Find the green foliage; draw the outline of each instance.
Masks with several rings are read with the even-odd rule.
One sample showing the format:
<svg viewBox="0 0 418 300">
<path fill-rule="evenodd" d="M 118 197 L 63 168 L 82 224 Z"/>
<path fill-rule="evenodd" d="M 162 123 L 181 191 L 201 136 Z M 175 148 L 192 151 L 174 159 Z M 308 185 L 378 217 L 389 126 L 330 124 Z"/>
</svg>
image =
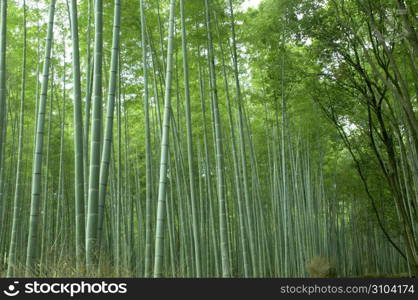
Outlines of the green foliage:
<svg viewBox="0 0 418 300">
<path fill-rule="evenodd" d="M 100 248 L 92 243 L 88 250 L 90 275 L 104 274 L 115 265 L 120 275 L 150 276 L 150 261 L 156 259 L 156 276 L 306 276 L 307 261 L 318 255 L 336 262 L 337 272 L 342 276 L 407 270 L 401 255 L 408 256 L 412 273 L 416 267 L 411 259 L 417 248 L 417 119 L 418 71 L 416 30 L 418 5 L 415 1 L 355 0 L 262 0 L 258 8 L 241 9 L 242 1 L 232 1 L 236 37 L 232 34 L 230 9 L 227 1 L 184 1 L 184 33 L 182 27 L 179 1 L 173 1 L 175 16 L 171 49 L 169 35 L 170 0 L 143 1 L 145 28 L 141 26 L 140 1 L 121 1 L 120 50 L 112 49 L 114 1 L 103 1 L 103 53 L 94 52 L 94 32 L 102 30 L 94 24 L 94 0 L 78 0 L 77 4 L 80 59 L 81 102 L 83 138 L 83 173 L 85 180 L 75 180 L 74 136 L 82 137 L 74 125 L 73 79 L 70 22 L 65 1 L 57 1 L 49 82 L 42 79 L 48 7 L 42 3 L 29 4 L 27 19 L 27 51 L 21 186 L 16 263 L 24 266 L 29 225 L 33 162 L 41 175 L 38 187 L 41 228 L 33 228 L 40 245 L 32 245 L 30 266 L 35 264 L 39 275 L 51 273 L 52 268 L 80 254 L 81 241 L 76 245 L 74 184 L 89 180 L 94 202 L 100 170 L 107 179 L 101 189 L 104 208 Z M 7 117 L 0 120 L 7 130 L 0 145 L 4 150 L 0 156 L 0 255 L 5 258 L 10 242 L 15 188 L 22 67 L 23 10 L 20 1 L 8 0 L 6 63 Z M 42 157 L 34 160 L 38 108 L 45 107 Z M 91 88 L 99 98 L 90 102 L 95 113 L 87 111 L 87 83 L 97 79 L 103 73 L 102 86 L 97 81 Z M 89 82 L 88 52 L 104 62 Z M 115 100 L 115 120 L 108 118 L 105 98 Z M 90 219 L 89 239 L 95 240 L 96 220 Z M 144 85 L 144 60 L 147 64 L 147 97 Z M 80 202 L 87 209 L 88 198 L 85 192 Z M 42 85 L 48 92 L 48 98 L 40 98 Z M 237 68 L 234 67 L 234 44 L 237 50 Z M 207 15 L 210 19 L 211 34 L 208 38 Z M 166 84 L 167 71 L 171 71 L 172 80 Z M 84 272 L 84 260 L 80 259 L 78 268 Z M 105 124 L 109 140 L 103 141 Z M 187 36 L 187 43 L 182 44 L 182 34 Z M 65 274 L 77 274 L 70 267 Z M 1 259 L 0 267 L 5 268 L 7 263 Z M 149 121 L 144 108 L 149 106 Z M 399 8 L 406 6 L 406 16 Z M 118 82 L 108 85 L 111 78 Z"/>
</svg>

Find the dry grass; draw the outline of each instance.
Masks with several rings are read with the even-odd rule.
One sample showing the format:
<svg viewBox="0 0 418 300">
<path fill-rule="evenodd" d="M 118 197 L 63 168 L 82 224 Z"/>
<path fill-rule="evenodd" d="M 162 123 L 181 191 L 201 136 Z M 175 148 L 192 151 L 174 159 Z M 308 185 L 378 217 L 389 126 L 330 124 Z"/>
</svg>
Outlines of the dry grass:
<svg viewBox="0 0 418 300">
<path fill-rule="evenodd" d="M 331 262 L 330 260 L 324 257 L 318 256 L 314 256 L 308 264 L 307 267 L 308 272 L 311 278 L 329 278 L 336 277 L 336 271 L 335 267 Z"/>
<path fill-rule="evenodd" d="M 123 270 L 118 275 L 113 265 L 111 265 L 109 260 L 105 260 L 100 264 L 100 268 L 92 271 L 88 271 L 84 268 L 80 269 L 76 267 L 74 259 L 67 258 L 63 258 L 56 262 L 48 262 L 48 265 L 44 266 L 38 264 L 32 275 L 33 277 L 42 278 L 112 278 L 131 277 L 135 277 L 134 272 Z M 25 277 L 25 268 L 24 264 L 18 264 L 16 268 L 15 277 L 19 278 Z M 0 278 L 6 277 L 7 270 L 0 270 Z"/>
<path fill-rule="evenodd" d="M 330 278 L 337 277 L 336 268 L 332 261 L 325 257 L 319 256 L 315 256 L 309 262 L 306 267 L 310 277 L 313 278 Z M 408 273 L 393 274 L 375 273 L 367 273 L 360 276 L 354 276 L 361 278 L 406 278 L 410 277 Z"/>
<path fill-rule="evenodd" d="M 37 265 L 37 270 L 33 275 L 34 277 L 41 278 L 122 278 L 137 277 L 134 271 L 122 270 L 120 274 L 117 274 L 116 270 L 109 259 L 103 259 L 98 270 L 88 272 L 85 268 L 79 269 L 76 267 L 74 258 L 66 257 L 68 258 L 63 258 L 56 262 L 48 262 L 48 266 L 43 266 Z M 336 269 L 334 263 L 328 258 L 320 256 L 315 256 L 307 263 L 306 267 L 310 278 L 330 278 L 337 277 Z M 394 274 L 372 273 L 368 273 L 355 277 L 364 278 L 406 278 L 410 276 L 406 273 Z M 19 264 L 16 269 L 17 269 L 16 273 L 14 277 L 25 277 L 25 269 L 24 264 Z M 0 278 L 6 277 L 7 269 L 0 269 Z M 178 278 L 186 277 L 179 271 L 174 275 Z M 167 271 L 168 277 L 172 277 L 171 271 Z"/>
<path fill-rule="evenodd" d="M 410 278 L 409 274 L 407 273 L 393 274 L 375 273 L 367 273 L 360 277 L 365 278 Z"/>
</svg>

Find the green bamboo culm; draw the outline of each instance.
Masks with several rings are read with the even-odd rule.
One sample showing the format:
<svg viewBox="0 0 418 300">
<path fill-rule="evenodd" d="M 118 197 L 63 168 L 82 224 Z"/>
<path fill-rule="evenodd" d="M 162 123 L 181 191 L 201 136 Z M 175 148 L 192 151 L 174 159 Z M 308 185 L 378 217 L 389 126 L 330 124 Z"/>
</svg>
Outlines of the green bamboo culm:
<svg viewBox="0 0 418 300">
<path fill-rule="evenodd" d="M 174 25 L 175 11 L 175 0 L 170 0 L 170 12 L 169 21 L 168 38 L 167 61 L 165 88 L 164 111 L 161 144 L 160 170 L 158 191 L 157 214 L 157 219 L 155 237 L 155 247 L 154 270 L 154 277 L 157 278 L 162 276 L 164 236 L 164 219 L 165 215 L 167 175 L 168 156 L 170 120 L 172 81 L 173 55 Z"/>
<path fill-rule="evenodd" d="M 146 35 L 146 24 L 144 4 L 144 0 L 140 0 L 141 35 L 142 43 L 143 73 L 144 83 L 144 102 L 145 128 L 145 142 L 146 148 L 145 152 L 146 166 L 146 188 L 145 219 L 145 251 L 144 274 L 145 277 L 150 277 L 151 273 L 151 265 L 152 229 L 151 231 L 152 223 L 152 186 L 151 143 L 150 121 L 149 108 L 148 72 L 147 57 L 148 53 L 147 49 L 148 45 Z"/>
<path fill-rule="evenodd" d="M 199 229 L 197 205 L 198 201 L 196 198 L 195 185 L 193 150 L 192 128 L 191 119 L 190 99 L 189 76 L 189 70 L 187 52 L 187 42 L 184 6 L 184 0 L 180 0 L 180 11 L 181 23 L 182 43 L 183 63 L 184 81 L 184 88 L 186 107 L 186 116 L 187 138 L 187 145 L 189 180 L 190 199 L 191 203 L 192 217 L 192 226 L 194 250 L 196 274 L 196 277 L 201 277 L 200 247 L 199 238 Z"/>
<path fill-rule="evenodd" d="M 85 71 L 86 77 L 86 81 L 85 114 L 83 132 L 83 149 L 84 171 L 84 199 L 85 223 L 87 223 L 88 200 L 89 178 L 89 167 L 88 169 L 89 161 L 89 138 L 90 116 L 90 111 L 92 91 L 92 65 L 91 46 L 90 48 L 91 40 L 91 0 L 88 0 L 87 2 L 88 9 L 87 13 L 88 17 L 87 22 L 87 62 Z"/>
<path fill-rule="evenodd" d="M 70 12 L 71 20 L 72 50 L 73 90 L 74 112 L 73 111 L 74 134 L 74 156 L 75 170 L 74 174 L 75 202 L 75 224 L 76 228 L 75 233 L 77 268 L 80 269 L 85 263 L 85 227 L 84 204 L 84 172 L 83 139 L 82 116 L 81 91 L 80 74 L 79 36 L 78 33 L 78 25 L 77 0 L 71 0 Z"/>
<path fill-rule="evenodd" d="M 100 164 L 101 130 L 101 126 L 102 120 L 101 116 L 102 104 L 102 67 L 103 45 L 103 7 L 102 0 L 96 0 L 94 8 L 95 31 L 94 52 L 93 96 L 92 115 L 91 145 L 90 150 L 89 192 L 88 199 L 88 211 L 86 233 L 86 264 L 89 271 L 95 265 L 98 252 L 97 244 L 98 224 L 98 208 L 99 186 Z"/>
<path fill-rule="evenodd" d="M 100 241 L 102 237 L 104 213 L 105 201 L 107 184 L 108 184 L 110 160 L 111 149 L 113 140 L 113 128 L 114 108 L 118 69 L 119 46 L 120 24 L 120 20 L 121 0 L 115 0 L 114 5 L 114 15 L 112 47 L 110 73 L 108 98 L 106 116 L 106 120 L 104 136 L 104 142 L 102 152 L 99 182 L 100 180 L 99 193 L 98 222 L 98 232 L 99 248 L 100 246 Z"/>
<path fill-rule="evenodd" d="M 229 89 L 228 76 L 225 63 L 225 57 L 221 39 L 219 43 L 220 54 L 222 65 L 222 72 L 224 80 L 225 96 L 226 96 L 228 111 L 228 119 L 231 143 L 232 156 L 233 160 L 236 197 L 236 201 L 238 208 L 239 230 L 242 260 L 243 262 L 243 267 L 244 277 L 250 277 L 250 261 L 247 252 L 247 242 L 246 223 L 244 219 L 245 217 L 242 193 L 242 187 L 239 164 L 238 154 L 235 131 L 234 121 L 232 109 L 231 99 Z M 215 13 L 215 23 L 218 35 L 219 35 L 219 25 Z"/>
<path fill-rule="evenodd" d="M 51 57 L 51 53 L 53 34 L 55 7 L 56 0 L 51 0 L 49 8 L 48 26 L 45 47 L 45 52 L 41 86 L 41 94 L 39 100 L 39 107 L 37 121 L 37 125 L 35 147 L 33 165 L 31 200 L 28 241 L 27 250 L 25 275 L 30 276 L 34 271 L 38 241 L 38 234 L 39 212 L 40 206 L 41 184 L 42 161 L 43 151 L 43 146 L 44 128 L 46 108 L 46 102 L 48 86 L 49 72 L 49 68 Z"/>
<path fill-rule="evenodd" d="M 6 120 L 7 116 L 6 111 L 6 98 L 7 94 L 6 87 L 6 51 L 7 29 L 7 0 L 2 0 L 1 2 L 0 15 L 1 13 L 0 32 L 0 173 L 3 168 L 2 161 L 3 163 L 3 146 L 4 140 L 3 132 L 6 126 Z M 4 212 L 1 211 L 2 207 L 4 207 L 3 203 L 4 199 L 2 199 L 3 194 L 0 192 L 0 216 L 1 218 Z"/>
<path fill-rule="evenodd" d="M 4 190 L 5 172 L 5 157 L 4 153 L 6 150 L 6 146 L 7 122 L 8 120 L 7 107 L 6 74 L 6 56 L 7 28 L 7 0 L 2 0 L 0 4 L 1 5 L 0 12 L 1 17 L 0 24 L 0 95 L 0 224 L 1 228 L 7 228 L 6 215 L 6 198 Z M 0 232 L 0 244 L 7 240 L 6 233 Z"/>
<path fill-rule="evenodd" d="M 251 207 L 252 200 L 250 194 L 248 184 L 248 175 L 247 160 L 245 140 L 244 131 L 243 110 L 241 90 L 239 78 L 237 47 L 236 45 L 235 22 L 232 1 L 229 0 L 229 5 L 231 21 L 232 45 L 232 52 L 234 76 L 236 88 L 236 96 L 238 108 L 240 152 L 242 167 L 242 172 L 245 204 L 248 228 L 248 233 L 250 245 L 250 250 L 252 265 L 253 276 L 257 278 L 259 269 L 257 265 L 257 259 L 258 255 L 256 252 L 256 243 L 254 231 L 253 212 L 253 207 Z"/>
<path fill-rule="evenodd" d="M 18 154 L 16 169 L 15 187 L 13 206 L 12 228 L 9 249 L 8 258 L 7 277 L 14 277 L 15 275 L 17 263 L 16 259 L 17 253 L 17 240 L 19 232 L 19 212 L 21 208 L 21 197 L 23 189 L 22 184 L 22 164 L 23 146 L 24 124 L 24 106 L 25 100 L 26 78 L 26 47 L 27 39 L 26 16 L 26 0 L 23 0 L 23 43 L 22 66 L 21 92 L 20 103 L 19 131 L 18 144 Z"/>
<path fill-rule="evenodd" d="M 214 123 L 215 146 L 216 150 L 216 160 L 217 188 L 219 207 L 219 221 L 220 243 L 222 270 L 222 277 L 230 277 L 231 273 L 230 266 L 228 234 L 227 228 L 228 224 L 226 209 L 225 189 L 224 172 L 224 163 L 223 150 L 221 126 L 220 113 L 219 114 L 218 99 L 216 77 L 215 62 L 212 39 L 210 9 L 211 9 L 210 0 L 205 0 L 205 13 L 208 42 L 208 56 L 209 66 L 211 99 Z"/>
</svg>

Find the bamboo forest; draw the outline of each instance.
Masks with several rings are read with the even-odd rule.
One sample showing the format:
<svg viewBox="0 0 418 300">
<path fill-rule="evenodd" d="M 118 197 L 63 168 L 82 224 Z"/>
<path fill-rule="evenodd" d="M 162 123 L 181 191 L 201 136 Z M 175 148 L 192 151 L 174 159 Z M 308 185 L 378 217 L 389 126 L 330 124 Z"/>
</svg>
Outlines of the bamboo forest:
<svg viewBox="0 0 418 300">
<path fill-rule="evenodd" d="M 0 0 L 0 277 L 243 277 L 418 277 L 418 0 Z"/>
</svg>

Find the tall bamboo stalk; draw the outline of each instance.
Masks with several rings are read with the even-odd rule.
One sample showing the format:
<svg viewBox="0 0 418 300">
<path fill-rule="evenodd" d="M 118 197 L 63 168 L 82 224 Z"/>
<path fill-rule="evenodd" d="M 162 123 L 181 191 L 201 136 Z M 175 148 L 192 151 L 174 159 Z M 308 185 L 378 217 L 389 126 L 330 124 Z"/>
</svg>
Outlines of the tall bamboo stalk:
<svg viewBox="0 0 418 300">
<path fill-rule="evenodd" d="M 1 13 L 0 34 L 0 172 L 4 169 L 3 164 L 3 145 L 5 137 L 3 134 L 5 131 L 7 115 L 6 110 L 6 106 L 7 102 L 6 98 L 7 94 L 6 87 L 6 53 L 7 31 L 7 0 L 2 0 L 1 2 L 0 15 Z M 0 204 L 2 208 L 4 205 L 3 192 L 0 195 Z M 3 222 L 3 217 L 4 211 L 3 209 L 0 211 L 2 219 L 1 222 Z M 0 185 L 0 191 L 2 188 Z M 2 183 L 1 179 L 0 183 Z"/>
<path fill-rule="evenodd" d="M 93 102 L 91 139 L 90 156 L 89 187 L 88 206 L 88 210 L 86 234 L 86 263 L 88 268 L 92 267 L 96 262 L 96 258 L 98 254 L 97 242 L 98 226 L 98 213 L 100 162 L 101 132 L 101 124 L 102 120 L 101 116 L 102 96 L 102 67 L 103 45 L 103 7 L 102 0 L 96 0 L 94 8 L 95 28 L 94 55 Z"/>
<path fill-rule="evenodd" d="M 11 277 L 15 276 L 16 268 L 17 242 L 19 226 L 19 214 L 21 207 L 21 200 L 23 188 L 22 185 L 22 164 L 23 146 L 24 124 L 24 107 L 25 101 L 26 79 L 26 55 L 27 51 L 26 47 L 27 41 L 26 14 L 26 0 L 24 0 L 23 5 L 23 43 L 21 87 L 19 127 L 18 155 L 16 169 L 16 173 L 14 198 L 13 213 L 12 224 L 11 239 L 9 247 L 7 277 Z"/>
<path fill-rule="evenodd" d="M 84 175 L 84 201 L 85 223 L 86 223 L 87 214 L 88 208 L 88 201 L 89 179 L 89 168 L 86 166 L 89 166 L 89 139 L 90 117 L 90 111 L 92 91 L 92 79 L 93 75 L 92 68 L 92 62 L 90 42 L 91 42 L 91 0 L 88 0 L 88 6 L 87 35 L 87 52 L 86 77 L 86 86 L 85 109 L 85 115 L 83 131 L 83 139 Z"/>
<path fill-rule="evenodd" d="M 164 223 L 166 204 L 167 167 L 168 155 L 169 133 L 170 125 L 172 80 L 173 56 L 175 7 L 176 0 L 170 0 L 170 11 L 168 37 L 167 63 L 165 89 L 164 112 L 162 133 L 161 146 L 160 168 L 157 209 L 157 218 L 155 238 L 155 248 L 154 271 L 154 277 L 161 277 L 162 275 L 164 233 Z"/>
<path fill-rule="evenodd" d="M 79 269 L 85 264 L 85 250 L 84 246 L 85 238 L 84 194 L 84 167 L 82 117 L 81 93 L 80 72 L 79 44 L 78 29 L 78 21 L 77 4 L 76 0 L 71 0 L 71 24 L 72 46 L 73 95 L 74 107 L 73 117 L 74 129 L 74 156 L 75 170 L 74 174 L 75 190 L 75 216 L 76 236 L 75 238 L 76 246 L 77 268 Z"/>
<path fill-rule="evenodd" d="M 199 234 L 198 229 L 199 229 L 197 205 L 198 201 L 196 198 L 195 185 L 193 147 L 192 128 L 190 102 L 189 74 L 189 70 L 187 52 L 187 43 L 186 28 L 184 12 L 184 0 L 180 0 L 180 10 L 181 22 L 182 42 L 183 63 L 184 81 L 184 88 L 186 107 L 187 144 L 189 180 L 189 188 L 191 205 L 192 215 L 192 225 L 196 271 L 196 276 L 201 278 L 201 270 Z"/>
<path fill-rule="evenodd" d="M 32 190 L 30 217 L 30 223 L 28 239 L 28 244 L 26 262 L 26 269 L 25 273 L 28 277 L 34 270 L 34 266 L 36 258 L 37 245 L 38 241 L 39 206 L 41 189 L 41 179 L 42 165 L 43 147 L 44 125 L 46 106 L 46 100 L 48 87 L 48 83 L 50 59 L 53 35 L 54 17 L 56 0 L 51 0 L 49 8 L 48 27 L 47 36 L 45 46 L 45 52 L 43 70 L 43 76 L 41 86 L 41 93 L 39 101 L 39 107 L 36 138 L 33 163 Z"/>
<path fill-rule="evenodd" d="M 150 277 L 151 269 L 151 254 L 152 238 L 151 234 L 152 220 L 152 181 L 152 168 L 151 159 L 152 161 L 151 144 L 150 119 L 149 112 L 149 101 L 148 78 L 148 65 L 147 61 L 148 51 L 148 43 L 146 35 L 146 20 L 145 15 L 144 0 L 140 0 L 140 10 L 141 28 L 142 50 L 143 67 L 144 89 L 144 98 L 145 132 L 145 153 L 146 175 L 145 173 L 146 182 L 145 225 L 145 251 L 144 274 L 145 277 Z"/>
<path fill-rule="evenodd" d="M 104 205 L 106 194 L 106 190 L 108 181 L 110 160 L 111 148 L 113 140 L 113 126 L 114 106 L 116 90 L 118 70 L 119 43 L 120 27 L 120 16 L 121 4 L 120 0 L 115 0 L 114 5 L 114 16 L 111 61 L 109 87 L 105 128 L 104 139 L 104 143 L 102 152 L 100 172 L 99 202 L 98 231 L 99 242 L 102 236 L 104 212 Z"/>
<path fill-rule="evenodd" d="M 214 121 L 215 135 L 217 183 L 217 187 L 219 207 L 219 220 L 220 242 L 221 250 L 222 272 L 222 277 L 230 277 L 230 268 L 229 247 L 227 227 L 226 203 L 225 194 L 224 169 L 223 147 L 222 142 L 221 123 L 218 105 L 218 100 L 215 65 L 214 60 L 211 26 L 210 9 L 211 8 L 209 4 L 210 0 L 205 0 L 205 12 L 208 43 L 208 54 L 210 77 L 211 96 L 212 104 L 212 109 Z"/>
</svg>

